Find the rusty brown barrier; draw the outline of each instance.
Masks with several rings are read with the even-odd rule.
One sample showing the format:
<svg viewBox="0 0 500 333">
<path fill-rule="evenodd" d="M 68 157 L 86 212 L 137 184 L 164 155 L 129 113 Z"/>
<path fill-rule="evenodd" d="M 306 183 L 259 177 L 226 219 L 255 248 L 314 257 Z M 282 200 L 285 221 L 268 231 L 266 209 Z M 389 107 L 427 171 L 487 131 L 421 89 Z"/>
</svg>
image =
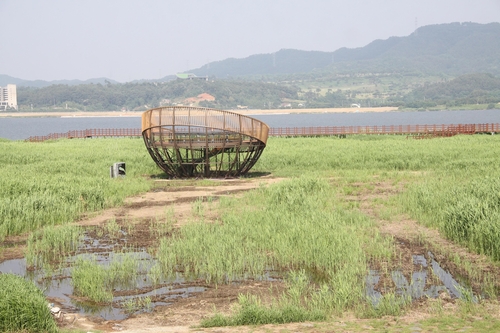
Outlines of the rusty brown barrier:
<svg viewBox="0 0 500 333">
<path fill-rule="evenodd" d="M 337 136 L 367 134 L 412 135 L 424 137 L 427 136 L 448 136 L 460 134 L 493 133 L 500 133 L 500 123 L 491 123 L 487 124 L 468 124 L 446 125 L 400 125 L 378 126 L 338 126 L 316 127 L 301 127 L 269 128 L 269 136 L 282 137 L 319 136 Z M 91 129 L 70 131 L 65 133 L 54 133 L 44 136 L 31 136 L 25 141 L 36 142 L 65 138 L 82 138 L 105 137 L 142 137 L 142 132 L 140 128 L 135 129 Z"/>
<path fill-rule="evenodd" d="M 399 125 L 377 126 L 338 126 L 316 127 L 271 128 L 268 136 L 280 136 L 284 137 L 305 136 L 337 136 L 350 135 L 369 134 L 402 135 L 423 135 L 446 136 L 461 134 L 490 133 L 495 133 L 500 132 L 500 124 L 468 124 L 446 125 Z"/>
<path fill-rule="evenodd" d="M 65 138 L 69 139 L 76 138 L 83 138 L 106 137 L 142 137 L 142 132 L 140 128 L 135 128 L 133 129 L 96 129 L 74 130 L 63 133 L 52 133 L 45 136 L 31 136 L 25 141 L 35 142 L 39 142 L 49 140 L 53 140 Z"/>
<path fill-rule="evenodd" d="M 156 164 L 171 177 L 194 177 L 198 176 L 211 177 L 225 177 L 242 175 L 249 171 L 259 158 L 266 145 L 269 129 L 268 125 L 257 119 L 233 112 L 215 109 L 181 106 L 155 108 L 142 113 L 142 135 L 147 149 Z"/>
</svg>

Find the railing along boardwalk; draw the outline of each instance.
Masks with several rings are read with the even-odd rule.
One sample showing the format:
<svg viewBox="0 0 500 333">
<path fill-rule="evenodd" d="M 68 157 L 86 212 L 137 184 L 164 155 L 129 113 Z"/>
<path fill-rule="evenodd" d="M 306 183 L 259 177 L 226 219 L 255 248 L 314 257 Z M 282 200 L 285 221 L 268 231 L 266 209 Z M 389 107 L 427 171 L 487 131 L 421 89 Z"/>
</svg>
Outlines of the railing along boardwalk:
<svg viewBox="0 0 500 333">
<path fill-rule="evenodd" d="M 365 134 L 376 135 L 408 135 L 417 138 L 421 138 L 441 136 L 451 136 L 459 134 L 500 133 L 500 123 L 490 123 L 488 124 L 467 124 L 445 125 L 399 125 L 377 126 L 337 126 L 315 127 L 300 127 L 270 128 L 269 136 L 280 137 L 301 137 L 324 136 L 340 136 Z M 106 137 L 138 137 L 142 136 L 141 129 L 136 128 L 132 129 L 90 129 L 69 131 L 65 133 L 54 133 L 44 136 L 31 136 L 25 141 L 38 142 L 63 138 L 83 138 Z"/>
<path fill-rule="evenodd" d="M 447 125 L 398 125 L 376 126 L 339 126 L 317 127 L 274 128 L 270 128 L 269 136 L 282 136 L 286 137 L 301 136 L 337 136 L 367 134 L 402 135 L 422 135 L 449 136 L 459 134 L 492 133 L 500 132 L 500 124 L 469 124 Z"/>
<path fill-rule="evenodd" d="M 83 138 L 106 137 L 138 137 L 142 136 L 141 128 L 134 128 L 132 129 L 96 129 L 74 130 L 63 133 L 52 133 L 45 136 L 31 136 L 25 141 L 35 142 L 39 142 L 49 140 L 54 140 L 64 138 L 70 139 L 77 138 Z"/>
</svg>

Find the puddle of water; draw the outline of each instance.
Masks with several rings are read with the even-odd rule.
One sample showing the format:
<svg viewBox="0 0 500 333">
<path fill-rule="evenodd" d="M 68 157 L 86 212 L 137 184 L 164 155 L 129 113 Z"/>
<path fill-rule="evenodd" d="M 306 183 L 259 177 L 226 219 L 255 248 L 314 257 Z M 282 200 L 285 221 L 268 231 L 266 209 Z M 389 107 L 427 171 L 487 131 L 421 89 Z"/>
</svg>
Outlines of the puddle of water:
<svg viewBox="0 0 500 333">
<path fill-rule="evenodd" d="M 103 238 L 102 240 L 92 238 L 86 233 L 75 255 L 66 259 L 60 268 L 48 273 L 41 269 L 33 270 L 27 270 L 25 259 L 17 259 L 0 262 L 0 272 L 16 274 L 34 282 L 40 289 L 44 290 L 46 297 L 57 303 L 65 312 L 99 316 L 106 320 L 120 320 L 128 318 L 132 314 L 152 310 L 157 306 L 168 305 L 178 298 L 185 298 L 197 293 L 205 291 L 205 287 L 193 286 L 192 282 L 198 278 L 176 273 L 172 276 L 157 281 L 157 287 L 152 289 L 154 284 L 148 275 L 150 269 L 156 265 L 157 261 L 143 248 L 136 248 L 127 253 L 122 246 L 127 243 L 126 233 L 122 232 L 119 239 Z M 91 302 L 82 301 L 77 297 L 73 297 L 72 274 L 72 267 L 79 259 L 95 261 L 101 265 L 108 265 L 113 262 L 122 260 L 124 256 L 131 256 L 138 267 L 138 274 L 125 283 L 114 286 L 113 291 L 121 296 L 115 296 L 109 306 L 97 306 Z M 276 271 L 270 268 L 260 276 L 253 277 L 257 280 L 274 281 L 280 280 L 279 276 Z M 245 280 L 245 276 L 232 281 L 235 283 Z M 140 305 L 147 303 L 146 309 Z"/>
<path fill-rule="evenodd" d="M 15 259 L 11 260 L 8 260 L 1 263 L 0 264 L 0 272 L 5 273 L 9 273 L 17 275 L 24 276 L 26 273 L 26 260 L 24 259 Z"/>
<path fill-rule="evenodd" d="M 205 291 L 206 287 L 190 286 L 191 281 L 178 273 L 171 277 L 158 282 L 159 287 L 151 290 L 152 283 L 148 276 L 149 270 L 156 264 L 156 260 L 144 249 L 135 249 L 130 252 L 123 252 L 123 245 L 127 243 L 126 233 L 122 231 L 118 238 L 95 239 L 86 234 L 74 256 L 67 258 L 63 263 L 61 268 L 55 268 L 53 272 L 47 273 L 43 269 L 27 270 L 25 259 L 8 260 L 0 263 L 0 273 L 11 273 L 25 278 L 34 282 L 39 288 L 43 290 L 46 297 L 57 303 L 66 313 L 79 313 L 85 315 L 91 314 L 99 316 L 107 320 L 120 320 L 125 319 L 133 314 L 144 310 L 133 308 L 133 311 L 126 307 L 127 303 L 133 304 L 136 299 L 138 303 L 148 298 L 155 298 L 149 302 L 148 311 L 157 306 L 171 304 L 174 299 L 182 297 L 188 297 L 193 294 Z M 72 267 L 78 259 L 94 260 L 101 265 L 108 265 L 116 260 L 121 260 L 120 256 L 131 256 L 138 267 L 137 275 L 125 283 L 115 286 L 114 292 L 129 292 L 135 294 L 128 296 L 115 296 L 109 306 L 97 306 L 93 303 L 81 301 L 78 297 L 73 297 L 73 289 L 71 275 Z M 147 292 L 141 292 L 141 288 L 146 288 Z M 164 287 L 167 283 L 169 287 Z"/>
<path fill-rule="evenodd" d="M 427 267 L 427 262 L 426 258 L 422 255 L 413 255 L 413 264 L 416 265 L 422 265 L 423 267 Z"/>
<path fill-rule="evenodd" d="M 411 297 L 412 301 L 423 297 L 438 298 L 441 291 L 447 291 L 452 298 L 462 298 L 461 290 L 464 290 L 464 286 L 460 283 L 448 272 L 444 270 L 434 258 L 433 253 L 427 252 L 430 259 L 430 264 L 424 255 L 413 255 L 413 262 L 415 269 L 411 276 L 410 281 L 404 276 L 402 272 L 398 270 L 391 272 L 391 278 L 395 285 L 397 294 Z M 382 297 L 381 293 L 375 289 L 380 279 L 380 275 L 378 271 L 374 270 L 370 270 L 365 280 L 365 293 L 371 300 L 373 305 L 377 305 Z M 433 274 L 437 276 L 439 280 L 436 284 L 435 280 L 429 283 L 428 278 L 428 274 Z M 478 300 L 474 297 L 474 301 Z"/>
<path fill-rule="evenodd" d="M 44 277 L 44 273 L 40 271 L 31 272 L 26 270 L 26 259 L 13 259 L 0 263 L 0 273 L 9 273 L 24 277 L 29 280 L 33 281 L 39 288 L 43 290 L 47 298 L 54 300 L 61 305 L 62 310 L 69 313 L 91 314 L 99 316 L 106 320 L 122 320 L 139 311 L 127 312 L 123 305 L 125 301 L 133 299 L 143 299 L 149 297 L 155 297 L 159 301 L 151 301 L 149 309 L 151 310 L 155 307 L 161 305 L 168 305 L 173 300 L 177 298 L 185 298 L 190 296 L 195 293 L 199 293 L 205 291 L 206 287 L 193 286 L 189 286 L 189 282 L 179 275 L 169 281 L 161 281 L 162 285 L 166 282 L 172 284 L 167 287 L 159 287 L 150 291 L 127 296 L 118 296 L 113 298 L 112 305 L 104 306 L 96 306 L 91 303 L 82 302 L 72 297 L 73 293 L 73 289 L 71 277 L 71 268 L 65 268 L 56 275 L 49 277 Z M 147 279 L 147 270 L 137 277 L 135 283 L 132 282 L 132 291 L 135 290 L 152 285 Z M 131 290 L 120 285 L 115 291 L 127 291 Z"/>
<path fill-rule="evenodd" d="M 371 300 L 372 304 L 376 306 L 380 301 L 382 295 L 379 291 L 375 290 L 375 287 L 378 283 L 380 279 L 380 276 L 377 270 L 369 270 L 368 274 L 365 281 L 366 287 L 366 289 L 365 287 L 367 297 Z"/>
<path fill-rule="evenodd" d="M 33 271 L 26 269 L 26 259 L 20 259 L 8 260 L 0 264 L 0 272 L 15 274 L 35 282 L 44 292 L 46 296 L 60 304 L 63 311 L 97 315 L 107 320 L 120 320 L 128 318 L 131 314 L 145 311 L 144 307 L 134 308 L 134 301 L 139 303 L 147 299 L 148 305 L 146 311 L 150 311 L 157 306 L 171 304 L 176 298 L 187 297 L 195 293 L 203 292 L 207 288 L 189 285 L 193 278 L 177 273 L 173 276 L 158 282 L 158 288 L 150 289 L 153 284 L 148 275 L 149 270 L 156 265 L 156 260 L 144 249 L 135 249 L 131 252 L 122 253 L 122 246 L 126 241 L 126 233 L 121 233 L 125 238 L 118 240 L 106 239 L 102 241 L 86 236 L 75 256 L 68 258 L 62 267 L 49 275 L 41 269 Z M 73 289 L 71 277 L 71 266 L 79 259 L 92 259 L 103 265 L 107 265 L 116 260 L 120 260 L 122 255 L 131 256 L 137 262 L 139 267 L 138 274 L 125 284 L 114 286 L 114 292 L 135 292 L 131 295 L 114 297 L 111 305 L 103 306 L 96 306 L 92 303 L 82 302 L 73 296 Z M 427 258 L 422 255 L 413 255 L 413 262 L 415 269 L 409 281 L 400 271 L 392 271 L 391 277 L 396 287 L 396 293 L 409 296 L 413 299 L 424 297 L 438 297 L 440 292 L 445 290 L 453 297 L 459 298 L 463 289 L 454 277 L 442 268 L 429 251 Z M 380 273 L 371 269 L 365 279 L 365 293 L 377 306 L 383 295 L 375 289 L 380 280 Z M 281 280 L 280 275 L 270 266 L 261 276 L 254 277 L 258 280 L 273 281 Z M 428 274 L 435 274 L 439 279 L 440 283 L 428 284 Z M 241 276 L 240 282 L 245 280 L 245 276 Z M 141 292 L 142 287 L 147 291 Z"/>
<path fill-rule="evenodd" d="M 463 293 L 459 290 L 463 290 L 464 287 L 458 282 L 456 281 L 450 273 L 441 268 L 439 264 L 434 259 L 433 253 L 429 252 L 428 254 L 431 259 L 431 266 L 433 270 L 434 274 L 436 274 L 443 283 L 452 297 L 461 298 Z"/>
</svg>

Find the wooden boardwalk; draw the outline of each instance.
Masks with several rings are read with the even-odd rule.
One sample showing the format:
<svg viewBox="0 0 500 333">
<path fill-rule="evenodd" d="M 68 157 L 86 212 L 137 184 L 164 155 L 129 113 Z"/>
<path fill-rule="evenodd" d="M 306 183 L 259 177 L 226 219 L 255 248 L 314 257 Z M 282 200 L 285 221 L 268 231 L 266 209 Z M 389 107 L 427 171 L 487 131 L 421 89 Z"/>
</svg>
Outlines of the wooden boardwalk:
<svg viewBox="0 0 500 333">
<path fill-rule="evenodd" d="M 63 133 L 52 133 L 45 136 L 31 136 L 25 141 L 35 142 L 39 142 L 49 140 L 55 140 L 65 138 L 69 139 L 78 138 L 85 138 L 108 137 L 141 137 L 142 133 L 140 128 L 136 128 L 132 129 L 96 129 L 74 130 Z"/>
<path fill-rule="evenodd" d="M 280 137 L 307 137 L 330 136 L 365 135 L 403 135 L 412 136 L 416 138 L 423 138 L 445 136 L 452 136 L 460 134 L 500 133 L 500 123 L 490 123 L 488 124 L 465 124 L 443 125 L 400 125 L 378 126 L 337 126 L 315 127 L 298 127 L 270 128 L 269 136 Z M 31 136 L 25 141 L 36 142 L 65 138 L 72 139 L 72 138 L 125 137 L 141 137 L 142 133 L 140 128 L 132 129 L 90 129 L 69 131 L 65 133 L 54 133 L 44 136 Z"/>
<path fill-rule="evenodd" d="M 450 136 L 460 134 L 493 133 L 500 133 L 500 124 L 468 124 L 446 125 L 399 125 L 377 126 L 339 126 L 317 127 L 274 128 L 271 128 L 269 136 L 282 136 L 286 137 L 301 136 L 339 136 L 367 134 L 384 135 L 404 135 L 427 136 Z"/>
</svg>

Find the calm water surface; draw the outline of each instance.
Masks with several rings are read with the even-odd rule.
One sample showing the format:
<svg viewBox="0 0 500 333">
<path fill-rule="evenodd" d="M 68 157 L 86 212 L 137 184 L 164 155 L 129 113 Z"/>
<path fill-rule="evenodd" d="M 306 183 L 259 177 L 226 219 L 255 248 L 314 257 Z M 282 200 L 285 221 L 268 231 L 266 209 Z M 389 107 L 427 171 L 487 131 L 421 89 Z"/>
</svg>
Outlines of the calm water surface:
<svg viewBox="0 0 500 333">
<path fill-rule="evenodd" d="M 500 123 L 500 110 L 451 111 L 397 112 L 365 113 L 327 113 L 305 114 L 255 115 L 249 115 L 265 122 L 271 127 L 298 127 L 321 126 L 371 126 L 394 125 L 459 124 Z M 52 133 L 62 133 L 72 130 L 115 128 L 141 128 L 141 117 L 49 117 L 13 118 L 0 118 L 0 138 L 6 138 L 12 140 L 23 140 L 31 136 L 44 135 Z"/>
</svg>

